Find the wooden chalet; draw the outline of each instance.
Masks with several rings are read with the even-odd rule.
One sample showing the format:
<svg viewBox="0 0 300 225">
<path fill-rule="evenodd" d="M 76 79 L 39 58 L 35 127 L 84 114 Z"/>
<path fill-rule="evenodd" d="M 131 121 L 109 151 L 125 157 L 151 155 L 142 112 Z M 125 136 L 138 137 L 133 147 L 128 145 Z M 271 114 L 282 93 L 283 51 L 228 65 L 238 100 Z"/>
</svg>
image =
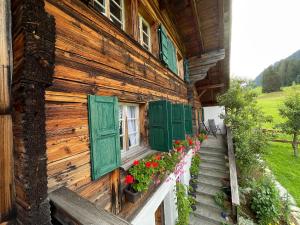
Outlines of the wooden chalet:
<svg viewBox="0 0 300 225">
<path fill-rule="evenodd" d="M 103 222 L 98 224 L 126 224 L 133 221 L 143 207 L 151 202 L 156 208 L 155 214 L 147 212 L 151 219 L 146 224 L 171 224 L 162 203 L 164 199 L 155 202 L 154 196 L 158 187 L 146 192 L 136 204 L 128 203 L 124 198 L 124 177 L 133 160 L 140 159 L 156 151 L 170 149 L 169 142 L 183 134 L 177 128 L 191 135 L 199 130 L 202 106 L 217 105 L 216 96 L 226 90 L 229 85 L 229 71 L 231 20 L 231 0 L 1 0 L 0 5 L 0 65 L 1 69 L 0 76 L 0 223 L 33 224 L 82 224 L 75 218 L 89 215 L 92 222 L 93 216 L 98 215 L 100 220 L 113 222 Z M 165 136 L 166 105 L 173 105 L 174 114 L 178 114 L 179 121 L 172 137 Z M 74 207 L 75 215 L 69 215 L 63 207 Z"/>
</svg>

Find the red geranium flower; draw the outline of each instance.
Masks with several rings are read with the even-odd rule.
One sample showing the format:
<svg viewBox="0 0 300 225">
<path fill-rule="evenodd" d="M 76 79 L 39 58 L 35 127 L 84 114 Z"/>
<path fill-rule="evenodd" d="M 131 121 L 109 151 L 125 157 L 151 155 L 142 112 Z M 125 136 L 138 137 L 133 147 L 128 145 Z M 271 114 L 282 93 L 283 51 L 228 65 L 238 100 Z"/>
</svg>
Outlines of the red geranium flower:
<svg viewBox="0 0 300 225">
<path fill-rule="evenodd" d="M 139 165 L 139 161 L 137 160 L 136 159 L 133 163 L 133 165 Z"/>
<path fill-rule="evenodd" d="M 156 160 L 160 160 L 161 159 L 161 155 L 156 155 Z"/>
<path fill-rule="evenodd" d="M 176 145 L 179 145 L 180 143 L 179 139 L 178 141 L 177 139 L 175 142 Z"/>
<path fill-rule="evenodd" d="M 191 139 L 189 139 L 189 145 L 193 145 L 193 140 Z"/>
<path fill-rule="evenodd" d="M 146 162 L 145 165 L 148 169 L 149 168 L 151 167 L 151 162 Z"/>
<path fill-rule="evenodd" d="M 132 184 L 134 181 L 134 177 L 131 175 L 127 175 L 125 178 L 125 183 L 128 184 Z"/>
<path fill-rule="evenodd" d="M 152 162 L 152 167 L 154 168 L 158 167 L 159 164 L 156 162 Z"/>
</svg>

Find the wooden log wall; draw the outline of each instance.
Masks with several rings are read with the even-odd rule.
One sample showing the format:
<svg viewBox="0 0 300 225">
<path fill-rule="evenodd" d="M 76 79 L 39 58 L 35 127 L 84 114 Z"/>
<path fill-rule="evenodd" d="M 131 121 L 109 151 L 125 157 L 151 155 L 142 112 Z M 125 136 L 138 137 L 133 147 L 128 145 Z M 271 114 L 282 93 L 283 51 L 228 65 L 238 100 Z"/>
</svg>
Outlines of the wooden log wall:
<svg viewBox="0 0 300 225">
<path fill-rule="evenodd" d="M 65 0 L 46 0 L 46 11 L 54 17 L 56 22 L 55 67 L 53 78 L 53 85 L 47 89 L 45 98 L 46 102 L 46 135 L 47 143 L 48 191 L 50 192 L 62 186 L 68 187 L 93 202 L 99 207 L 118 213 L 119 202 L 111 200 L 117 194 L 116 185 L 119 174 L 115 172 L 107 174 L 97 181 L 91 181 L 90 152 L 88 123 L 87 94 L 117 96 L 119 101 L 141 103 L 145 109 L 148 100 L 167 99 L 173 102 L 187 103 L 187 89 L 184 81 L 162 65 L 156 55 L 145 51 L 134 38 L 136 34 L 129 34 L 116 28 L 107 18 L 97 13 L 78 0 L 71 1 Z M 128 9 L 135 8 L 134 14 L 139 11 L 134 5 Z M 136 28 L 133 25 L 130 29 L 134 32 Z M 127 1 L 136 4 L 137 0 Z M 164 17 L 156 15 L 156 19 Z"/>
<path fill-rule="evenodd" d="M 191 85 L 188 85 L 188 99 L 189 103 L 192 107 L 193 112 L 192 117 L 193 132 L 196 134 L 199 132 L 199 122 L 201 122 L 201 118 L 199 118 L 199 115 L 201 116 L 201 113 L 200 114 L 198 113 L 201 112 L 201 104 L 200 100 L 200 96 L 198 94 L 197 90 L 193 84 L 189 84 Z"/>
<path fill-rule="evenodd" d="M 45 91 L 46 87 L 52 84 L 52 77 L 54 65 L 55 35 L 55 25 L 54 18 L 44 11 L 44 0 L 12 0 L 13 30 L 13 61 L 14 65 L 13 72 L 13 83 L 12 87 L 14 150 L 14 176 L 16 195 L 16 211 L 17 215 L 16 220 L 16 224 L 35 224 L 46 225 L 51 224 L 50 209 L 50 205 L 47 196 L 47 169 L 45 123 Z"/>
<path fill-rule="evenodd" d="M 12 54 L 11 43 L 11 19 L 10 0 L 4 0 L 0 2 L 0 174 L 0 223 L 4 221 L 8 220 L 12 217 L 13 211 L 14 196 L 13 179 L 13 139 L 12 128 L 11 105 L 11 95 L 10 91 L 11 83 Z"/>
</svg>

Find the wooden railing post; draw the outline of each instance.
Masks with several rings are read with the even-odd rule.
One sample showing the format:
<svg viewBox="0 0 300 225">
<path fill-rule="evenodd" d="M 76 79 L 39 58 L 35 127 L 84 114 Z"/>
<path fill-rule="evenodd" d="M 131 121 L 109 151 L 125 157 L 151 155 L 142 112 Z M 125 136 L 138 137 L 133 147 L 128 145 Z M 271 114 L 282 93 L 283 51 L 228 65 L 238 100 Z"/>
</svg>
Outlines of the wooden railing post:
<svg viewBox="0 0 300 225">
<path fill-rule="evenodd" d="M 237 208 L 240 204 L 239 193 L 238 184 L 237 171 L 235 157 L 233 144 L 232 133 L 230 128 L 228 127 L 226 127 L 227 135 L 228 155 L 229 162 L 230 178 L 231 193 L 232 205 L 232 213 L 234 217 L 235 220 L 237 220 Z"/>
</svg>

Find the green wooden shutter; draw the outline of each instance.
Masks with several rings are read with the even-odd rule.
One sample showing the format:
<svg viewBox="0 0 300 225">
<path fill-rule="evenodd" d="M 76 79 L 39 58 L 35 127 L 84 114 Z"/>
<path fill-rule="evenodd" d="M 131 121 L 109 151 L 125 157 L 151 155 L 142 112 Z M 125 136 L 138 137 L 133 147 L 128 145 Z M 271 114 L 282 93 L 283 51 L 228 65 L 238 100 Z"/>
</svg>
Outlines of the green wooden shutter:
<svg viewBox="0 0 300 225">
<path fill-rule="evenodd" d="M 152 149 L 162 151 L 168 152 L 172 147 L 172 140 L 171 117 L 171 106 L 170 102 L 163 100 L 159 101 L 154 101 L 149 103 L 149 109 L 148 113 L 149 117 L 149 142 Z"/>
<path fill-rule="evenodd" d="M 169 44 L 169 65 L 168 65 L 172 72 L 177 73 L 175 74 L 179 73 L 177 71 L 177 63 L 176 50 L 174 45 L 172 41 L 170 39 L 168 40 Z"/>
<path fill-rule="evenodd" d="M 120 148 L 119 125 L 119 112 L 118 101 L 116 97 L 92 96 L 91 94 L 88 98 L 89 120 L 90 141 L 91 149 L 91 158 L 92 178 L 93 180 L 97 179 L 103 175 L 119 167 L 120 163 Z"/>
<path fill-rule="evenodd" d="M 159 38 L 160 54 L 159 53 L 161 61 L 166 65 L 169 65 L 169 41 L 165 28 L 161 25 L 158 29 Z"/>
<path fill-rule="evenodd" d="M 184 118 L 184 106 L 181 104 L 173 104 L 172 107 L 172 126 L 173 136 L 173 140 L 183 140 L 185 139 L 185 135 Z"/>
<path fill-rule="evenodd" d="M 184 107 L 185 127 L 185 133 L 189 135 L 193 135 L 192 117 L 192 107 L 189 105 L 185 105 Z"/>
</svg>

